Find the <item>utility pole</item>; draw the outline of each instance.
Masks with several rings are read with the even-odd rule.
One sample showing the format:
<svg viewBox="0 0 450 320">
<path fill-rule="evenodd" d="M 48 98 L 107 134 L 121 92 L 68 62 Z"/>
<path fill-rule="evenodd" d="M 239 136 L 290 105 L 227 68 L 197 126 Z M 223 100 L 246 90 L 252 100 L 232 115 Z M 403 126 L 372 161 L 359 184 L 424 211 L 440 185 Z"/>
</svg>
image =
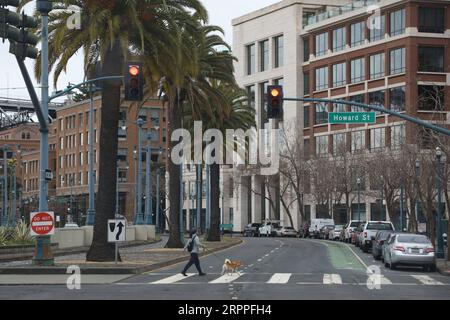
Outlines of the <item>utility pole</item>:
<svg viewBox="0 0 450 320">
<path fill-rule="evenodd" d="M 7 145 L 3 147 L 3 211 L 1 219 L 1 225 L 6 226 L 8 223 L 8 183 L 7 179 L 8 171 L 7 154 L 7 151 L 9 148 Z"/>
<path fill-rule="evenodd" d="M 139 225 L 143 225 L 144 223 L 142 212 L 142 156 L 141 133 L 142 127 L 144 123 L 144 122 L 142 118 L 138 118 L 137 120 L 138 132 L 138 148 L 137 152 L 138 156 L 138 166 L 137 171 L 138 169 L 137 192 L 137 203 L 136 220 L 136 224 Z"/>
<path fill-rule="evenodd" d="M 87 217 L 86 221 L 86 225 L 93 226 L 95 219 L 95 205 L 94 201 L 95 195 L 95 189 L 94 166 L 94 156 L 93 158 L 94 148 L 94 116 L 93 97 L 92 84 L 89 84 L 90 103 L 89 112 L 89 163 L 88 175 L 89 193 L 89 205 Z"/>
</svg>

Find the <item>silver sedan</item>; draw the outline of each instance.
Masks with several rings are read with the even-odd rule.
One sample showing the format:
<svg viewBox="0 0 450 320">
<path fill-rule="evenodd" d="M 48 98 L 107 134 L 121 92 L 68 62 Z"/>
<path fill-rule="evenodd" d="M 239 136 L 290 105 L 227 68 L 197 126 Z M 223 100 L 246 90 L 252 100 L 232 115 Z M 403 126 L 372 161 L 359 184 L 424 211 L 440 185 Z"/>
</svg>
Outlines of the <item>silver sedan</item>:
<svg viewBox="0 0 450 320">
<path fill-rule="evenodd" d="M 385 267 L 390 267 L 393 271 L 398 265 L 415 266 L 422 266 L 424 270 L 435 271 L 436 267 L 435 252 L 433 245 L 427 237 L 423 235 L 411 234 L 396 234 L 391 236 L 384 251 L 384 257 Z"/>
</svg>

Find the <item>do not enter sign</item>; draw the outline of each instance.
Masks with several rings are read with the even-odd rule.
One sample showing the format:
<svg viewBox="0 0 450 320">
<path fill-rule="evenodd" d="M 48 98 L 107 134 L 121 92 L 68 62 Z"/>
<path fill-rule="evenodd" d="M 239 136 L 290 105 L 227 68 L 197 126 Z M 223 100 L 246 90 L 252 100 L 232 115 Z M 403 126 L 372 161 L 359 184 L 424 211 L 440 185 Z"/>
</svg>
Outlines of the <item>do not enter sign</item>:
<svg viewBox="0 0 450 320">
<path fill-rule="evenodd" d="M 54 225 L 55 227 L 54 218 L 54 212 L 33 212 L 30 217 L 31 235 L 33 236 L 37 236 L 54 235 Z"/>
</svg>

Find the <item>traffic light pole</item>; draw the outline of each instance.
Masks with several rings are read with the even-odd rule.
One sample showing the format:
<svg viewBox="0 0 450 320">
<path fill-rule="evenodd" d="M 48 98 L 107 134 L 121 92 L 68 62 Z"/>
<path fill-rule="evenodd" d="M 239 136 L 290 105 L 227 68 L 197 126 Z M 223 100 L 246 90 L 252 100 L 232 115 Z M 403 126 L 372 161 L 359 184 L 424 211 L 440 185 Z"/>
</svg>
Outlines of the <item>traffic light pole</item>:
<svg viewBox="0 0 450 320">
<path fill-rule="evenodd" d="M 40 182 L 39 195 L 39 212 L 48 211 L 48 204 L 47 200 L 48 192 L 48 186 L 46 178 L 46 170 L 48 167 L 48 153 L 49 149 L 48 142 L 48 109 L 49 97 L 48 93 L 49 89 L 48 82 L 49 78 L 48 35 L 48 15 L 52 8 L 52 3 L 49 1 L 37 1 L 37 9 L 41 15 L 42 27 L 41 34 L 41 103 L 42 123 L 40 120 L 41 128 L 40 155 L 40 173 L 39 178 Z M 51 249 L 50 236 L 38 236 L 36 239 L 36 247 L 33 259 L 33 265 L 44 266 L 54 265 L 54 259 Z"/>
<path fill-rule="evenodd" d="M 420 119 L 410 116 L 406 114 L 397 112 L 377 106 L 360 103 L 350 101 L 335 99 L 330 99 L 308 98 L 284 98 L 281 100 L 288 101 L 293 101 L 310 102 L 337 103 L 369 109 L 373 111 L 378 111 L 384 113 L 389 114 L 421 126 L 446 135 L 450 137 L 450 130 L 443 127 L 438 126 Z"/>
</svg>

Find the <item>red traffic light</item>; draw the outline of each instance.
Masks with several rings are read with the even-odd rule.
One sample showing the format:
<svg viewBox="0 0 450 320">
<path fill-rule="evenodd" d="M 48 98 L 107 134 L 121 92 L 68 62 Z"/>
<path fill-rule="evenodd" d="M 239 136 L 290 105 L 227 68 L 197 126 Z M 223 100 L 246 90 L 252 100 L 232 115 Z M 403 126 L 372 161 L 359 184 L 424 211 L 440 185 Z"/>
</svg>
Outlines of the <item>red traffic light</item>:
<svg viewBox="0 0 450 320">
<path fill-rule="evenodd" d="M 140 72 L 140 70 L 138 66 L 131 66 L 130 65 L 129 70 L 130 75 L 134 76 L 138 76 Z"/>
</svg>

